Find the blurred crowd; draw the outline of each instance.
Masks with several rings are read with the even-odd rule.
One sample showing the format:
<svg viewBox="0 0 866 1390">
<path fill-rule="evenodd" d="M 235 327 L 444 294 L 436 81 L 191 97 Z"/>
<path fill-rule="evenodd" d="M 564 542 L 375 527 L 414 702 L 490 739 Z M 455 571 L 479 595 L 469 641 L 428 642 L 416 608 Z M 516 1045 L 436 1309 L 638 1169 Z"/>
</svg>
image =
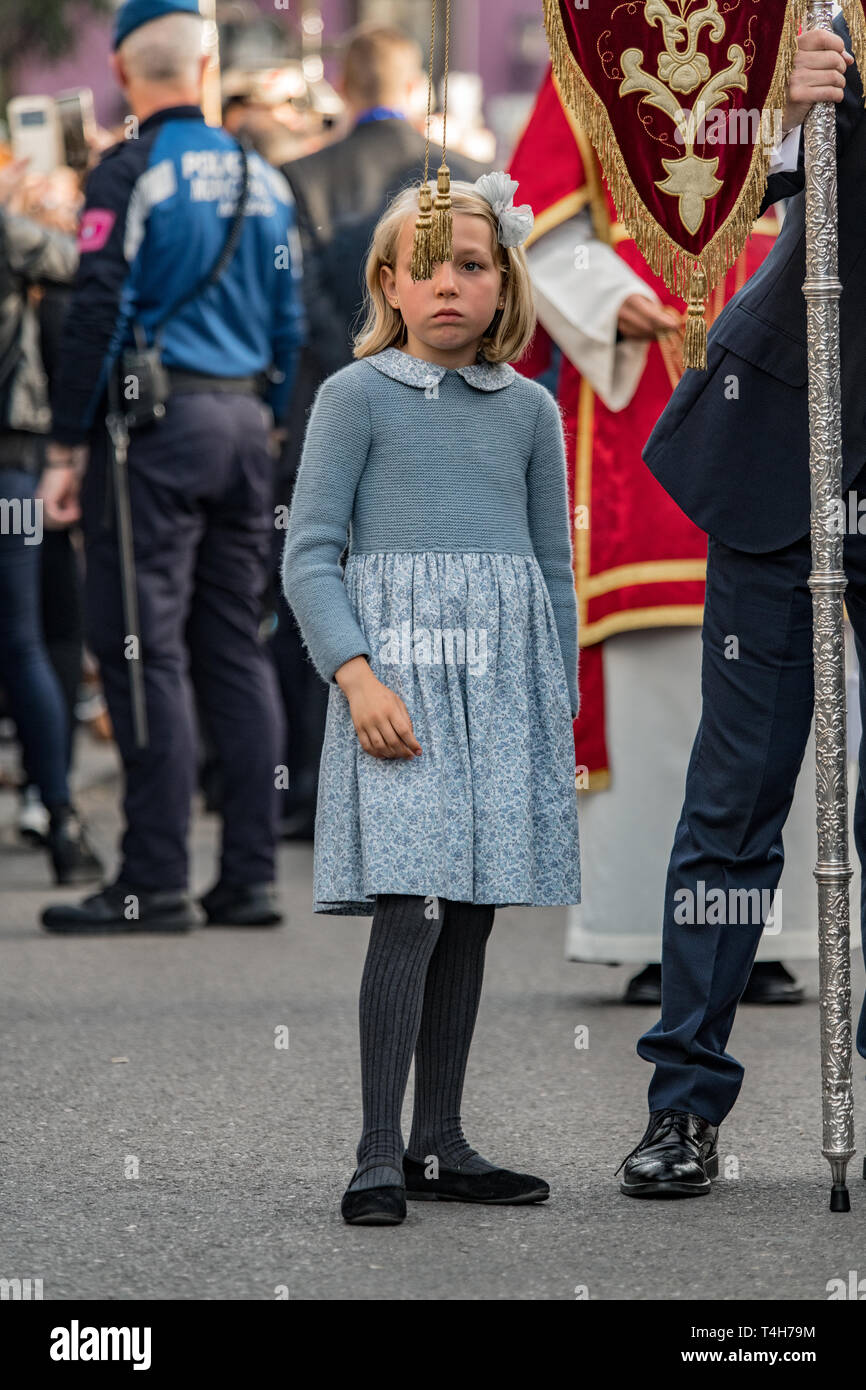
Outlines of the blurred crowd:
<svg viewBox="0 0 866 1390">
<path fill-rule="evenodd" d="M 220 82 L 223 125 L 286 176 L 295 198 L 303 253 L 304 295 L 310 327 L 292 401 L 275 437 L 281 447 L 274 465 L 274 506 L 290 502 L 308 410 L 320 380 L 351 358 L 351 330 L 361 308 L 363 267 L 371 230 L 396 186 L 421 176 L 428 84 L 421 49 L 410 36 L 384 26 L 364 26 L 346 36 L 337 84 L 307 78 L 300 62 L 258 71 L 224 70 Z M 51 425 L 45 415 L 77 258 L 75 242 L 88 172 L 126 130 L 101 128 L 91 116 L 84 125 L 87 156 L 66 145 L 69 162 L 42 173 L 17 154 L 14 137 L 0 144 L 0 286 L 9 292 L 0 309 L 0 476 L 4 478 L 3 440 L 26 441 L 38 478 Z M 8 612 L 0 625 L 0 734 L 5 744 L 0 781 L 19 795 L 17 831 L 24 840 L 50 850 L 50 820 L 34 775 L 33 740 L 11 715 L 10 685 L 19 680 L 17 705 L 37 708 L 30 695 L 45 688 L 45 662 L 53 669 L 63 695 L 64 736 L 53 745 L 65 747 L 66 771 L 74 773 L 76 738 L 85 727 L 89 738 L 112 739 L 111 721 L 101 695 L 98 663 L 85 642 L 83 621 L 84 549 L 77 525 L 61 530 L 45 530 L 33 560 L 19 538 L 0 533 L 0 586 Z M 305 658 L 292 615 L 280 597 L 278 568 L 283 533 L 275 528 L 272 578 L 261 604 L 261 629 L 275 666 L 286 714 L 288 786 L 283 792 L 282 834 L 287 838 L 312 838 L 318 765 L 328 692 Z M 470 74 L 454 74 L 449 95 L 448 148 L 453 177 L 476 177 L 492 166 L 497 141 L 482 122 L 480 80 Z M 50 854 L 57 883 L 98 878 L 104 866 L 82 835 L 73 858 Z M 200 784 L 208 811 L 220 809 L 220 767 L 204 719 L 200 719 Z M 39 565 L 40 613 L 30 615 L 17 572 L 25 561 Z M 368 142 L 360 162 L 352 142 L 360 117 L 371 112 L 402 117 L 376 121 L 375 149 Z M 11 398 L 26 380 L 36 405 L 28 418 L 14 415 Z M 431 140 L 441 139 L 441 118 L 433 113 Z M 4 465 L 20 467 L 20 449 Z M 434 145 L 430 171 L 439 164 Z M 8 484 L 3 496 L 18 495 Z"/>
</svg>

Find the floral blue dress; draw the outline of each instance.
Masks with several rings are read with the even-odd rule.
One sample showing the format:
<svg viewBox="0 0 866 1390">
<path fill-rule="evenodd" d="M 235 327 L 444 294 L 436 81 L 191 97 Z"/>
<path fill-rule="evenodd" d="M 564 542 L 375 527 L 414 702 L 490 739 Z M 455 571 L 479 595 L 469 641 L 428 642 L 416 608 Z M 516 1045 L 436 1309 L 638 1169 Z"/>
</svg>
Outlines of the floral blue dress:
<svg viewBox="0 0 866 1390">
<path fill-rule="evenodd" d="M 320 769 L 314 843 L 314 912 L 372 915 L 378 893 L 401 893 L 496 905 L 568 905 L 580 903 L 580 858 L 571 702 L 550 594 L 536 555 L 426 550 L 348 554 L 343 583 L 359 625 L 370 645 L 370 664 L 376 676 L 403 698 L 423 752 L 412 759 L 380 759 L 363 750 L 353 724 L 348 698 L 336 683 L 331 683 Z M 389 369 L 412 381 L 418 360 L 390 349 Z M 501 369 L 481 363 L 465 372 L 494 373 Z M 390 645 L 381 643 L 382 632 L 391 633 Z"/>
</svg>

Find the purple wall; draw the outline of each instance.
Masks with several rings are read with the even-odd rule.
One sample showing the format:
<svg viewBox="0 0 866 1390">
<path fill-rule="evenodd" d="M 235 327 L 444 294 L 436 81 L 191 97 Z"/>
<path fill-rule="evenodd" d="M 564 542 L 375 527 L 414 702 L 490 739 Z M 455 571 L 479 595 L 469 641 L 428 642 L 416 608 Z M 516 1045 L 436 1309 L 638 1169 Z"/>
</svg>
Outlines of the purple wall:
<svg viewBox="0 0 866 1390">
<path fill-rule="evenodd" d="M 43 60 L 26 61 L 19 66 L 15 82 L 16 94 L 43 94 L 52 95 L 65 88 L 88 86 L 93 88 L 98 120 L 104 124 L 110 124 L 122 114 L 122 100 L 108 68 L 111 25 L 110 20 L 88 17 L 81 25 L 80 37 L 76 50 L 58 62 L 49 65 Z"/>
<path fill-rule="evenodd" d="M 453 6 L 452 67 L 481 74 L 486 98 L 513 91 L 533 90 L 543 70 L 544 55 L 543 38 L 525 63 L 517 53 L 517 31 L 528 21 L 534 21 L 532 30 L 541 35 L 541 0 L 466 0 Z M 122 103 L 107 66 L 111 22 L 88 20 L 83 24 L 76 52 L 51 66 L 42 61 L 24 62 L 19 69 L 16 84 L 18 93 L 54 93 L 61 88 L 88 85 L 94 89 L 98 119 L 108 124 L 122 115 Z M 340 35 L 352 22 L 357 9 L 353 0 L 320 0 L 326 39 Z M 273 0 L 256 0 L 259 9 L 280 19 L 287 12 L 274 9 Z M 328 76 L 333 77 L 333 64 L 328 64 Z M 294 1 L 289 13 L 297 13 Z"/>
</svg>

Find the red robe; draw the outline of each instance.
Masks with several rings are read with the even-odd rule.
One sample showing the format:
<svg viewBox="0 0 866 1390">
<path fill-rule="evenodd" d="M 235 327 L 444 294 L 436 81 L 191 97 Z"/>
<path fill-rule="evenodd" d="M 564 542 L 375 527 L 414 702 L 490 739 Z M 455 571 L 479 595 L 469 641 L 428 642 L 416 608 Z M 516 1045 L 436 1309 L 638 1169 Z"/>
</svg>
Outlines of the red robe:
<svg viewBox="0 0 866 1390">
<path fill-rule="evenodd" d="M 575 723 L 576 764 L 590 788 L 607 786 L 611 775 L 605 729 L 603 647 L 604 638 L 626 630 L 658 626 L 701 625 L 705 592 L 707 537 L 682 512 L 643 464 L 641 452 L 680 377 L 671 349 L 657 341 L 650 344 L 646 365 L 634 398 L 626 409 L 612 413 L 563 353 L 556 393 L 565 424 L 579 622 L 581 712 Z M 519 184 L 514 202 L 531 204 L 536 219 L 527 245 L 589 206 L 596 237 L 608 245 L 653 289 L 663 305 L 684 306 L 654 274 L 619 221 L 597 157 L 582 130 L 560 98 L 553 73 L 549 70 L 509 165 L 509 173 Z M 724 282 L 711 295 L 707 318 L 710 323 L 770 252 L 779 226 L 772 212 L 755 224 L 755 233 Z M 528 376 L 538 376 L 551 362 L 551 340 L 540 324 L 529 350 L 515 367 Z"/>
</svg>

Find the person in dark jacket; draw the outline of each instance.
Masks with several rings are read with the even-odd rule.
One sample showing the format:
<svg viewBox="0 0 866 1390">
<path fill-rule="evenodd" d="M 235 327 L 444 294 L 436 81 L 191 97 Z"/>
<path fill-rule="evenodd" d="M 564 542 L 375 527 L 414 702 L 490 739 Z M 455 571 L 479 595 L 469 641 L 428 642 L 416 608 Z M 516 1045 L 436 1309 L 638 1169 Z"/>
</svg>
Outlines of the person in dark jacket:
<svg viewBox="0 0 866 1390">
<path fill-rule="evenodd" d="M 89 177 L 79 236 L 80 265 L 65 326 L 53 396 L 52 441 L 41 486 L 47 512 L 61 525 L 82 516 L 87 567 L 85 601 L 88 643 L 99 661 L 112 725 L 124 763 L 126 824 L 117 877 L 80 903 L 51 905 L 41 913 L 45 929 L 61 933 L 183 932 L 200 922 L 189 895 L 188 829 L 198 767 L 191 681 L 218 751 L 223 771 L 222 838 L 218 880 L 198 900 L 210 925 L 266 926 L 283 921 L 276 892 L 277 772 L 285 733 L 274 671 L 260 639 L 260 599 L 267 582 L 274 524 L 273 463 L 268 434 L 290 395 L 303 328 L 298 239 L 291 193 L 284 179 L 255 153 L 245 154 L 225 131 L 206 125 L 199 103 L 204 70 L 203 23 L 195 0 L 125 0 L 115 19 L 113 68 L 131 106 L 130 136 L 107 151 Z M 128 474 L 140 623 L 140 653 L 129 645 L 105 416 L 136 399 L 142 371 L 119 371 L 118 354 L 136 345 L 159 350 L 171 389 L 163 414 L 131 429 Z M 144 747 L 137 742 L 129 680 L 130 661 L 140 658 L 148 732 Z M 72 451 L 87 443 L 91 451 L 83 480 L 70 465 Z"/>
<path fill-rule="evenodd" d="M 352 361 L 352 331 L 362 314 L 364 265 L 374 229 L 389 201 L 402 188 L 421 181 L 424 172 L 425 138 L 411 122 L 427 89 L 420 48 L 413 39 L 396 28 L 372 25 L 356 30 L 345 51 L 341 86 L 351 128 L 346 136 L 282 167 L 295 195 L 304 266 L 303 290 L 310 333 L 300 358 L 296 389 L 286 421 L 286 437 L 278 481 L 279 503 L 289 509 L 308 415 L 317 388 L 326 377 Z M 293 615 L 283 602 L 278 603 L 279 624 L 271 645 L 288 717 L 289 743 L 285 760 L 289 769 L 289 788 L 285 793 L 283 833 L 286 838 L 312 838 L 318 770 L 328 695 L 305 656 Z M 475 181 L 488 167 L 448 151 L 451 178 Z M 442 153 L 431 143 L 430 175 L 434 178 Z M 281 535 L 275 539 L 274 566 L 279 567 Z"/>
<path fill-rule="evenodd" d="M 74 276 L 78 260 L 74 239 L 24 216 L 11 214 L 0 203 L 0 510 L 0 678 L 20 741 L 28 779 L 36 788 L 49 816 L 46 843 L 57 884 L 97 880 L 103 867 L 90 843 L 83 822 L 70 797 L 68 770 L 72 730 L 60 683 L 46 648 L 41 615 L 41 544 L 44 535 L 42 508 L 35 495 L 43 457 L 41 445 L 52 424 L 46 377 L 40 353 L 38 316 L 29 296 L 33 288 L 68 284 Z"/>
<path fill-rule="evenodd" d="M 684 804 L 671 855 L 664 906 L 661 1019 L 638 1041 L 637 1053 L 655 1067 L 649 1090 L 649 1125 L 637 1149 L 625 1160 L 621 1191 L 633 1197 L 706 1195 L 718 1170 L 718 1127 L 736 1103 L 744 1067 L 725 1049 L 764 926 L 784 930 L 777 889 L 784 861 L 782 834 L 811 727 L 814 699 L 812 635 L 809 448 L 804 179 L 802 147 L 789 172 L 771 177 L 764 206 L 791 196 L 781 234 L 767 260 L 716 320 L 709 337 L 708 371 L 687 371 L 647 444 L 643 459 L 691 520 L 709 533 L 706 606 L 703 626 L 702 715 L 687 775 Z M 816 101 L 837 101 L 843 448 L 843 487 L 866 496 L 866 424 L 862 396 L 866 349 L 861 323 L 866 296 L 866 125 L 863 84 L 848 50 L 851 36 L 840 18 L 831 32 L 818 30 L 801 34 L 782 127 L 791 136 Z M 862 668 L 866 663 L 866 535 L 845 534 L 846 600 Z M 854 834 L 866 881 L 866 748 L 861 747 Z M 863 1011 L 856 1047 L 866 1057 L 866 1015 Z"/>
</svg>

